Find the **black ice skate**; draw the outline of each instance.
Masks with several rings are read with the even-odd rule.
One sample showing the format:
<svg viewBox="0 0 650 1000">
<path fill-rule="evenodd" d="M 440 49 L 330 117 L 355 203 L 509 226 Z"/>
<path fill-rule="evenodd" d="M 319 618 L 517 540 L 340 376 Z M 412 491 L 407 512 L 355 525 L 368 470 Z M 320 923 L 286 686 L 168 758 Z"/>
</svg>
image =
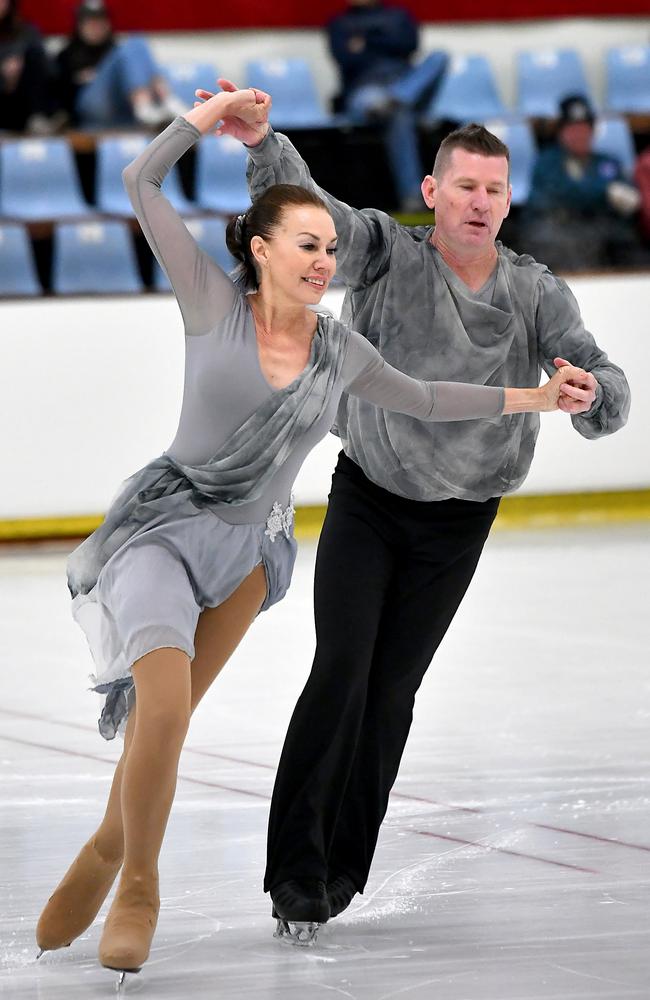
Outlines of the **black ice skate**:
<svg viewBox="0 0 650 1000">
<path fill-rule="evenodd" d="M 333 876 L 327 883 L 327 896 L 330 907 L 330 918 L 336 917 L 347 908 L 358 891 L 355 885 L 347 875 L 342 874 L 337 876 Z"/>
<path fill-rule="evenodd" d="M 306 946 L 315 942 L 319 926 L 330 918 L 330 908 L 324 882 L 312 879 L 286 881 L 278 884 L 270 891 L 273 904 L 272 917 L 278 921 L 274 936 L 279 939 L 287 939 L 295 945 Z"/>
</svg>

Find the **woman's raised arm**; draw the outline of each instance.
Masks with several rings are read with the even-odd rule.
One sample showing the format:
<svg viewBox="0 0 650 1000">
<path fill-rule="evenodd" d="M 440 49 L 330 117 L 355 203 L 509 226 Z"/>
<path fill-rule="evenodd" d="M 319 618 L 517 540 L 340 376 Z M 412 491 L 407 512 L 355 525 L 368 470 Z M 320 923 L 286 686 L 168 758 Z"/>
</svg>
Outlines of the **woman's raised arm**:
<svg viewBox="0 0 650 1000">
<path fill-rule="evenodd" d="M 147 146 L 143 151 L 123 172 L 124 183 L 144 235 L 159 263 L 167 274 L 181 310 L 187 335 L 198 335 L 208 332 L 230 311 L 238 293 L 227 275 L 208 254 L 201 250 L 176 211 L 162 192 L 161 187 L 168 172 L 186 151 L 200 139 L 201 132 L 183 117 L 179 117 Z"/>
</svg>

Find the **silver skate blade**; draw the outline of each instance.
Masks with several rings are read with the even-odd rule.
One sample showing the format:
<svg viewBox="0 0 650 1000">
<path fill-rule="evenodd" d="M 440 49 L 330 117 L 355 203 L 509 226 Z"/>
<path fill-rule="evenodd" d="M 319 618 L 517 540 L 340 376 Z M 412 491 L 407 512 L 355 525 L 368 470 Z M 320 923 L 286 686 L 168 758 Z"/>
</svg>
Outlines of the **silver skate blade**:
<svg viewBox="0 0 650 1000">
<path fill-rule="evenodd" d="M 278 917 L 274 937 L 281 940 L 298 947 L 309 947 L 315 945 L 320 924 L 315 922 L 306 922 L 288 921 Z"/>
<path fill-rule="evenodd" d="M 118 979 L 116 983 L 116 993 L 119 995 L 123 995 L 122 987 L 125 983 L 126 979 L 126 972 L 122 971 L 119 975 Z"/>
<path fill-rule="evenodd" d="M 45 949 L 40 949 L 37 954 L 36 957 L 36 961 L 38 961 L 45 952 Z"/>
</svg>

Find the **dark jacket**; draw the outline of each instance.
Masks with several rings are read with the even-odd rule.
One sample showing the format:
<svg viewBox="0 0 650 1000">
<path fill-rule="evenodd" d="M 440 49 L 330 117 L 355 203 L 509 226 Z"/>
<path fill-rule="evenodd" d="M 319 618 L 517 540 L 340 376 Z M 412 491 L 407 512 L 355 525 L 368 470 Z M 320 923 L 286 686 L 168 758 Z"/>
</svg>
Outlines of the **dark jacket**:
<svg viewBox="0 0 650 1000">
<path fill-rule="evenodd" d="M 615 158 L 593 152 L 585 163 L 583 176 L 575 178 L 567 168 L 570 156 L 559 144 L 553 144 L 540 153 L 535 165 L 528 207 L 535 215 L 547 215 L 559 212 L 567 216 L 598 215 L 616 216 L 607 199 L 607 188 L 611 182 L 623 180 L 621 165 Z"/>
<path fill-rule="evenodd" d="M 116 43 L 113 35 L 101 45 L 91 46 L 82 41 L 80 37 L 75 33 L 71 38 L 69 42 L 60 52 L 57 58 L 57 63 L 59 78 L 59 92 L 62 105 L 73 115 L 78 92 L 87 80 L 85 76 L 86 71 L 95 69 L 106 55 L 112 50 Z"/>
<path fill-rule="evenodd" d="M 12 0 L 7 13 L 0 21 L 0 129 L 22 131 L 30 117 L 35 114 L 50 115 L 56 107 L 52 66 L 44 48 L 40 33 L 34 26 L 21 20 L 17 14 L 17 0 Z M 5 61 L 17 57 L 22 61 L 22 69 L 15 86 L 10 89 L 2 69 Z"/>
<path fill-rule="evenodd" d="M 369 7 L 351 8 L 346 12 L 333 18 L 327 26 L 331 52 L 341 71 L 343 95 L 347 95 L 352 89 L 368 83 L 387 83 L 399 76 L 409 65 L 409 59 L 418 46 L 418 26 L 411 14 L 405 9 L 380 5 Z M 356 45 L 351 40 L 362 40 L 361 51 L 355 51 Z"/>
</svg>

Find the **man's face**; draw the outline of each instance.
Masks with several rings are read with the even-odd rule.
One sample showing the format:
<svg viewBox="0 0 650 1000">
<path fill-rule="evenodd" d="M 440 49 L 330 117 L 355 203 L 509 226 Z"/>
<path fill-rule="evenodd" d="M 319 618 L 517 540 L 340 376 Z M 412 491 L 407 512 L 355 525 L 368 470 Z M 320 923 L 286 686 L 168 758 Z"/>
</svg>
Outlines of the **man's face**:
<svg viewBox="0 0 650 1000">
<path fill-rule="evenodd" d="M 508 164 L 505 157 L 484 155 L 456 148 L 451 152 L 447 166 L 440 177 L 427 176 L 422 183 L 423 198 L 428 207 L 435 209 L 436 233 L 450 248 L 460 253 L 469 251 L 486 249 L 493 243 L 510 208 L 511 190 L 508 181 Z"/>
<path fill-rule="evenodd" d="M 587 157 L 592 153 L 593 127 L 591 123 L 587 121 L 580 122 L 572 122 L 564 125 L 559 131 L 558 136 L 558 140 L 561 146 L 567 150 L 571 155 L 578 157 Z"/>
</svg>

